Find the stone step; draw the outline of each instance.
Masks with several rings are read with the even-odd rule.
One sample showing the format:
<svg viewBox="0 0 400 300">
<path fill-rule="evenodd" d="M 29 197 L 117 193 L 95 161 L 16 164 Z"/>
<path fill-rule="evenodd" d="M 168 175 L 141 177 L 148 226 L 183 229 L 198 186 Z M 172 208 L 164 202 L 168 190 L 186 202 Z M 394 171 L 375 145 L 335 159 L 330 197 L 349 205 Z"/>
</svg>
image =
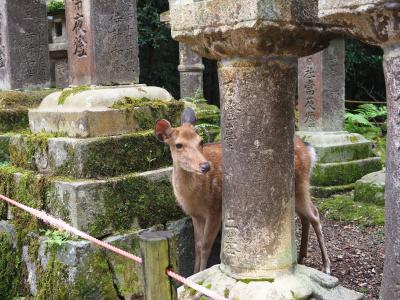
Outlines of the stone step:
<svg viewBox="0 0 400 300">
<path fill-rule="evenodd" d="M 181 210 L 175 201 L 170 180 L 172 169 L 168 168 L 101 180 L 76 180 L 72 179 L 39 175 L 31 171 L 25 171 L 17 168 L 6 166 L 0 166 L 0 193 L 10 197 L 22 203 L 36 208 L 43 209 L 50 214 L 67 222 L 73 226 L 96 237 L 103 237 L 118 231 L 136 228 L 146 228 L 155 224 L 163 224 L 171 220 L 177 219 L 183 215 Z M 1 218 L 14 219 L 24 218 L 35 219 L 21 213 L 17 208 L 4 206 L 4 202 L 0 202 L 0 208 Z M 32 224 L 33 229 L 37 229 L 38 224 Z"/>
<path fill-rule="evenodd" d="M 318 163 L 328 163 L 352 161 L 368 158 L 373 156 L 372 147 L 372 142 L 371 142 L 359 134 L 343 132 L 319 133 L 298 132 L 297 134 L 305 141 L 311 144 L 315 148 L 318 158 Z"/>
<path fill-rule="evenodd" d="M 327 198 L 333 195 L 345 193 L 349 192 L 353 190 L 354 190 L 355 185 L 356 184 L 353 183 L 349 184 L 333 186 L 311 186 L 311 194 L 313 197 L 320 198 Z"/>
<path fill-rule="evenodd" d="M 26 109 L 0 109 L 0 132 L 4 133 L 5 132 L 22 130 L 23 129 L 29 129 L 28 110 Z"/>
<path fill-rule="evenodd" d="M 367 174 L 372 172 L 377 171 L 382 169 L 382 160 L 378 157 L 371 157 L 365 159 L 350 161 L 335 163 L 317 163 L 313 171 L 311 182 L 313 186 L 332 186 L 345 185 L 353 183 Z"/>
<path fill-rule="evenodd" d="M 358 201 L 362 202 L 371 203 L 384 206 L 385 202 L 385 179 L 386 175 L 385 170 L 382 170 L 377 172 L 371 173 L 363 177 L 355 183 L 354 197 L 354 201 Z"/>
<path fill-rule="evenodd" d="M 10 157 L 14 166 L 32 170 L 36 170 L 41 173 L 56 176 L 64 176 L 78 178 L 95 178 L 116 176 L 133 172 L 141 172 L 167 166 L 172 164 L 171 158 L 168 147 L 156 140 L 153 130 L 124 135 L 117 136 L 82 139 L 59 137 L 52 137 L 52 135 L 46 134 L 16 135 L 12 137 L 10 147 Z"/>
</svg>

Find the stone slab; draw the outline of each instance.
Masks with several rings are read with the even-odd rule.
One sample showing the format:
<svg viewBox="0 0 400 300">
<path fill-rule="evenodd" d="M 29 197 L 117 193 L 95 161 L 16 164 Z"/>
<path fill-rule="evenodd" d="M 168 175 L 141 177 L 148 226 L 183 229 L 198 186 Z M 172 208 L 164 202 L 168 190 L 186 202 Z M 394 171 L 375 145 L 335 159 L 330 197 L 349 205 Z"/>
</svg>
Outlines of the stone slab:
<svg viewBox="0 0 400 300">
<path fill-rule="evenodd" d="M 345 43 L 343 38 L 331 41 L 329 47 L 316 54 L 299 59 L 298 86 L 299 128 L 303 131 L 338 131 L 343 129 L 344 122 L 345 106 Z"/>
<path fill-rule="evenodd" d="M 364 295 L 340 286 L 337 278 L 325 274 L 316 270 L 300 265 L 298 265 L 293 273 L 283 274 L 272 281 L 246 281 L 236 280 L 221 272 L 219 264 L 213 267 L 190 277 L 192 281 L 200 283 L 223 296 L 230 299 L 250 300 L 259 299 L 289 300 L 298 299 L 310 299 L 333 300 L 341 299 L 352 300 L 358 300 L 365 299 Z M 202 293 L 197 293 L 194 298 L 191 294 L 191 290 L 185 287 L 178 288 L 178 299 L 200 299 Z"/>
<path fill-rule="evenodd" d="M 44 87 L 50 86 L 49 58 L 47 20 L 47 9 L 45 0 L 39 0 L 35 1 L 27 0 L 0 0 L 0 89 L 26 89 Z"/>
<path fill-rule="evenodd" d="M 352 161 L 336 163 L 317 163 L 313 171 L 311 182 L 312 186 L 329 186 L 344 185 L 356 182 L 357 180 L 361 178 L 365 175 L 382 169 L 382 160 L 378 157 L 371 157 L 369 158 Z"/>
<path fill-rule="evenodd" d="M 70 83 L 76 85 L 109 85 L 138 83 L 140 71 L 139 60 L 137 18 L 137 0 L 132 1 L 118 0 L 112 2 L 104 1 L 79 1 L 68 0 L 65 3 L 68 37 L 68 50 L 70 77 Z"/>
<path fill-rule="evenodd" d="M 385 184 L 386 174 L 385 170 L 380 171 L 376 172 L 366 175 L 359 180 L 355 184 L 354 197 L 354 201 L 366 202 L 367 203 L 372 203 L 383 206 L 385 203 Z"/>
<path fill-rule="evenodd" d="M 148 87 L 142 86 L 134 86 L 127 88 L 95 88 L 84 91 L 77 89 L 76 92 L 70 90 L 71 95 L 62 100 L 63 94 L 60 92 L 53 93 L 44 99 L 38 109 L 29 110 L 29 120 L 31 131 L 36 133 L 41 132 L 48 132 L 62 134 L 71 137 L 80 137 L 84 138 L 91 137 L 116 135 L 130 133 L 140 130 L 152 128 L 157 118 L 171 118 L 172 123 L 178 121 L 183 105 L 181 102 L 172 100 L 172 96 L 165 90 L 157 87 Z M 124 103 L 127 97 L 134 99 L 146 99 L 147 105 L 139 106 L 127 105 L 125 108 L 122 104 L 120 109 L 114 109 L 116 103 Z M 155 105 L 150 104 L 154 100 Z M 164 104 L 160 106 L 160 100 Z"/>
<path fill-rule="evenodd" d="M 350 184 L 331 186 L 311 186 L 310 191 L 311 189 L 311 194 L 313 197 L 320 198 L 327 198 L 333 195 L 345 193 L 349 192 L 354 190 L 355 185 L 356 184 L 352 183 Z"/>
<path fill-rule="evenodd" d="M 167 166 L 172 165 L 171 157 L 167 146 L 156 140 L 153 130 L 124 135 L 107 137 L 81 139 L 44 136 L 40 134 L 36 135 L 14 135 L 11 139 L 10 149 L 12 162 L 15 166 L 38 171 L 43 174 L 72 177 L 77 178 L 93 178 L 119 176 L 123 174 L 152 170 Z"/>
<path fill-rule="evenodd" d="M 311 144 L 315 148 L 318 158 L 318 163 L 328 163 L 341 162 L 364 159 L 373 156 L 372 147 L 372 143 L 361 135 L 359 134 L 343 132 L 307 132 L 301 131 L 296 133 L 305 141 Z"/>
<path fill-rule="evenodd" d="M 154 171 L 104 180 L 70 181 L 59 179 L 52 180 L 51 186 L 46 195 L 46 203 L 49 213 L 66 221 L 75 227 L 97 237 L 103 237 L 113 232 L 135 228 L 144 228 L 156 224 L 162 224 L 170 220 L 177 219 L 182 216 L 182 212 L 176 203 L 171 184 L 169 180 L 171 169 L 157 171 L 163 175 L 156 175 Z"/>
</svg>

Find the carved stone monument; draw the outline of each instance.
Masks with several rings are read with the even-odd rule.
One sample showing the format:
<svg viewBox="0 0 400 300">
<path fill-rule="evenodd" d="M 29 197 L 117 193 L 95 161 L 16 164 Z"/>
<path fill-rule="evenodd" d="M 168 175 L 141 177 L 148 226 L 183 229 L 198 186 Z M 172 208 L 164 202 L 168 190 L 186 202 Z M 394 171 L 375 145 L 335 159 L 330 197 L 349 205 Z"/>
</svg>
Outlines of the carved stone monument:
<svg viewBox="0 0 400 300">
<path fill-rule="evenodd" d="M 191 277 L 195 282 L 203 281 L 205 285 L 211 282 L 211 288 L 228 298 L 251 299 L 306 299 L 310 298 L 327 299 L 361 299 L 362 295 L 340 287 L 336 279 L 312 269 L 296 265 L 294 225 L 294 109 L 295 85 L 297 73 L 297 58 L 315 53 L 325 47 L 333 36 L 328 32 L 322 36 L 323 25 L 318 23 L 316 2 L 308 1 L 263 1 L 259 0 L 243 1 L 216 0 L 212 1 L 192 1 L 176 0 L 170 2 L 172 37 L 186 44 L 202 56 L 219 60 L 219 77 L 221 95 L 223 160 L 224 164 L 223 185 L 223 230 L 221 264 Z M 187 295 L 182 287 L 179 297 L 184 300 Z"/>
<path fill-rule="evenodd" d="M 0 0 L 0 89 L 25 89 L 46 87 L 50 86 L 49 60 L 46 0 Z"/>
<path fill-rule="evenodd" d="M 119 0 L 113 1 L 98 1 L 66 0 L 66 10 L 68 38 L 68 48 L 70 83 L 74 85 L 109 85 L 138 83 L 139 79 L 138 41 L 136 0 L 132 1 Z"/>
<path fill-rule="evenodd" d="M 180 42 L 179 47 L 179 53 L 180 65 L 178 66 L 178 70 L 180 73 L 180 94 L 181 98 L 189 97 L 194 95 L 199 90 L 203 93 L 203 72 L 205 67 L 202 62 L 202 57 L 197 54 L 184 44 Z"/>
<path fill-rule="evenodd" d="M 328 196 L 333 193 L 352 189 L 355 182 L 366 174 L 380 170 L 382 166 L 379 158 L 374 156 L 372 150 L 372 143 L 359 134 L 351 134 L 343 131 L 345 108 L 345 44 L 343 39 L 337 39 L 330 42 L 329 48 L 310 56 L 299 59 L 298 84 L 299 131 L 298 133 L 303 139 L 309 142 L 315 147 L 319 159 L 312 176 L 313 194 L 317 196 Z"/>
<path fill-rule="evenodd" d="M 400 2 L 393 0 L 373 0 L 369 1 L 351 0 L 347 1 L 333 0 L 329 1 L 319 0 L 319 15 L 327 22 L 335 26 L 338 32 L 343 33 L 368 43 L 381 46 L 384 50 L 384 67 L 387 93 L 388 111 L 388 134 L 385 200 L 385 262 L 384 275 L 381 292 L 381 300 L 400 299 L 400 204 L 399 200 L 400 190 L 400 74 Z"/>
</svg>

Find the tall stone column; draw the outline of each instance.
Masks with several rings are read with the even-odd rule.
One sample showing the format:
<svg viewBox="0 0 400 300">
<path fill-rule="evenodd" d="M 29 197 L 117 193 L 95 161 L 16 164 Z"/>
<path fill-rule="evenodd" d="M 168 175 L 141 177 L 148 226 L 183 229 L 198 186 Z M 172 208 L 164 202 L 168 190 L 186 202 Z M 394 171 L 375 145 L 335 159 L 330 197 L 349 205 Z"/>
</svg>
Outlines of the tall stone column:
<svg viewBox="0 0 400 300">
<path fill-rule="evenodd" d="M 385 261 L 384 274 L 381 292 L 381 300 L 400 299 L 400 193 L 400 26 L 400 1 L 386 0 L 376 0 L 366 3 L 354 0 L 344 2 L 339 0 L 325 1 L 327 0 L 319 0 L 319 15 L 328 23 L 334 25 L 337 31 L 367 43 L 381 46 L 384 50 L 384 66 L 388 107 L 387 164 L 386 172 L 385 205 Z"/>
<path fill-rule="evenodd" d="M 374 157 L 372 150 L 372 143 L 359 134 L 353 134 L 343 131 L 345 111 L 345 47 L 344 38 L 331 41 L 329 47 L 322 51 L 310 56 L 304 57 L 299 59 L 298 85 L 299 135 L 305 140 L 313 145 L 316 150 L 319 159 L 313 174 L 312 180 L 313 186 L 312 191 L 315 196 L 325 197 L 331 194 L 352 189 L 355 182 L 365 175 L 382 169 L 380 158 Z"/>
<path fill-rule="evenodd" d="M 178 66 L 178 70 L 180 73 L 180 88 L 181 98 L 193 96 L 199 89 L 203 93 L 203 72 L 205 67 L 202 62 L 202 57 L 196 53 L 192 51 L 189 47 L 182 43 L 179 43 L 179 53 L 180 65 Z"/>
<path fill-rule="evenodd" d="M 261 57 L 256 59 L 225 58 L 219 63 L 219 73 L 222 107 L 222 123 L 224 175 L 223 180 L 224 218 L 222 246 L 222 270 L 237 278 L 274 278 L 281 271 L 291 272 L 296 262 L 293 221 L 294 217 L 293 197 L 294 193 L 294 147 L 293 143 L 294 125 L 294 96 L 297 64 L 295 59 Z"/>
<path fill-rule="evenodd" d="M 138 83 L 139 77 L 138 40 L 137 21 L 137 0 L 127 1 L 123 0 L 109 1 L 91 0 L 93 1 L 73 0 L 66 0 L 66 10 L 68 38 L 68 50 L 70 83 L 74 85 L 109 85 Z"/>
<path fill-rule="evenodd" d="M 360 295 L 338 286 L 337 280 L 319 272 L 296 264 L 294 229 L 294 102 L 297 65 L 297 58 L 312 54 L 323 49 L 333 37 L 329 32 L 321 35 L 323 25 L 318 23 L 316 2 L 310 1 L 251 0 L 241 1 L 219 0 L 203 1 L 170 0 L 172 36 L 204 57 L 219 60 L 219 75 L 222 110 L 223 188 L 223 217 L 222 264 L 193 276 L 192 280 L 209 284 L 214 290 L 231 299 L 306 299 L 314 297 L 321 299 L 360 299 Z M 186 299 L 185 290 L 181 289 L 179 299 Z M 249 284 L 243 283 L 244 278 Z"/>
<path fill-rule="evenodd" d="M 47 9 L 45 0 L 0 0 L 0 89 L 25 89 L 47 87 L 50 85 L 50 81 L 47 18 Z"/>
<path fill-rule="evenodd" d="M 384 276 L 381 295 L 383 300 L 396 299 L 400 299 L 400 40 L 395 43 L 384 46 L 384 67 L 386 83 L 388 107 L 387 162 L 386 170 L 385 221 L 385 263 Z"/>
</svg>

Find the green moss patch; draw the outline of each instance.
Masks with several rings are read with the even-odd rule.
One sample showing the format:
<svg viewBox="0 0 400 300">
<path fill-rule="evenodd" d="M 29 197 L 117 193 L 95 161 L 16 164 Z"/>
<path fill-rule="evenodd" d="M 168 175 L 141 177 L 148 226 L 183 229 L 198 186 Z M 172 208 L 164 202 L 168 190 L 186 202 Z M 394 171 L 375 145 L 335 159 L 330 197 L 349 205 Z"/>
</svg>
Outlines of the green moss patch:
<svg viewBox="0 0 400 300">
<path fill-rule="evenodd" d="M 9 150 L 10 136 L 8 135 L 0 135 L 0 163 L 3 162 L 9 161 Z"/>
<path fill-rule="evenodd" d="M 313 172 L 311 181 L 313 186 L 327 186 L 344 185 L 348 184 L 353 183 L 365 175 L 382 169 L 382 163 L 380 159 L 374 158 L 369 158 L 369 159 L 347 162 L 339 163 L 317 164 Z"/>
<path fill-rule="evenodd" d="M 384 225 L 384 208 L 380 206 L 374 204 L 358 202 L 354 202 L 351 194 L 347 195 L 343 195 L 321 200 L 317 199 L 316 203 L 321 213 L 328 219 L 349 222 L 354 222 L 360 225 L 367 226 Z"/>
<path fill-rule="evenodd" d="M 43 99 L 50 94 L 58 90 L 55 89 L 41 89 L 43 90 L 23 91 L 0 91 L 0 109 L 23 109 L 34 108 L 38 107 Z"/>
<path fill-rule="evenodd" d="M 134 175 L 130 175 L 107 182 L 107 186 L 102 190 L 105 210 L 104 214 L 96 216 L 96 220 L 89 227 L 89 231 L 96 236 L 100 236 L 104 229 L 111 226 L 114 232 L 128 230 L 132 229 L 132 227 L 136 222 L 142 228 L 147 228 L 157 224 L 166 224 L 168 221 L 180 219 L 184 215 L 181 209 L 177 204 L 174 196 L 171 184 L 168 180 L 164 180 L 153 182 L 144 177 Z"/>
<path fill-rule="evenodd" d="M 68 97 L 79 93 L 84 91 L 91 90 L 91 87 L 87 86 L 79 86 L 77 87 L 64 89 L 59 97 L 58 102 L 59 106 L 60 105 L 64 104 Z"/>
<path fill-rule="evenodd" d="M 169 120 L 173 126 L 179 125 L 180 117 L 184 107 L 184 102 L 175 100 L 167 101 L 156 99 L 140 98 L 140 99 L 128 97 L 124 97 L 124 98 L 114 103 L 111 108 L 121 110 L 125 110 L 127 114 L 131 115 L 132 113 L 134 118 L 138 123 L 139 128 L 144 129 L 150 129 L 154 128 L 155 121 L 163 118 Z"/>
<path fill-rule="evenodd" d="M 29 127 L 28 110 L 26 109 L 0 109 L 0 133 L 4 133 L 9 131 L 13 131 L 17 130 L 26 129 Z"/>
<path fill-rule="evenodd" d="M 355 185 L 354 196 L 354 200 L 359 202 L 372 203 L 383 207 L 385 203 L 385 186 L 375 184 L 367 182 L 357 181 Z"/>
</svg>

